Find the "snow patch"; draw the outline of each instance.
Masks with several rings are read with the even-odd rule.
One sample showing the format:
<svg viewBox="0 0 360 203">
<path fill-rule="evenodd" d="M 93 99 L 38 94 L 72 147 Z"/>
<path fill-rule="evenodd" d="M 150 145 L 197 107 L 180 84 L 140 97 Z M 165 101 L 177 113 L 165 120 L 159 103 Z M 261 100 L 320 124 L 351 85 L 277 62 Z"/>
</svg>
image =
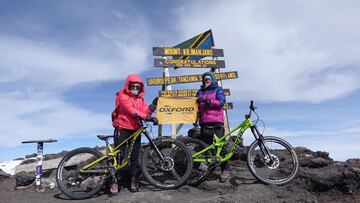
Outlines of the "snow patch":
<svg viewBox="0 0 360 203">
<path fill-rule="evenodd" d="M 11 160 L 13 161 L 9 161 L 1 162 L 0 165 L 0 169 L 4 171 L 4 172 L 8 174 L 13 175 L 15 174 L 15 167 L 22 163 L 25 160 Z"/>
</svg>

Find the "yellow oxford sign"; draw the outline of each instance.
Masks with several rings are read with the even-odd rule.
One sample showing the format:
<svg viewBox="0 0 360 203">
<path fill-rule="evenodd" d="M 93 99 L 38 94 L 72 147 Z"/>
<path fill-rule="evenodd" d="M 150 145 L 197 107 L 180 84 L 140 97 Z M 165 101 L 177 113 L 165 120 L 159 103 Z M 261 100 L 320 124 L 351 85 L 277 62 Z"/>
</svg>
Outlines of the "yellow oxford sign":
<svg viewBox="0 0 360 203">
<path fill-rule="evenodd" d="M 195 123 L 197 115 L 198 107 L 198 106 L 196 102 L 196 98 L 166 98 L 160 97 L 158 101 L 156 114 L 159 121 L 159 124 L 167 124 L 190 123 Z"/>
</svg>

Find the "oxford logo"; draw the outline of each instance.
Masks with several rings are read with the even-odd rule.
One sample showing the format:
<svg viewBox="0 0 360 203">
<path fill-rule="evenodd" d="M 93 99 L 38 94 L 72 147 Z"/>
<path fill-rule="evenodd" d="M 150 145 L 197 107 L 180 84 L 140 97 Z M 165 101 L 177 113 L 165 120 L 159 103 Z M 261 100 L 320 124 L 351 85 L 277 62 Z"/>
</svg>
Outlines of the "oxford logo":
<svg viewBox="0 0 360 203">
<path fill-rule="evenodd" d="M 175 108 L 167 107 L 163 107 L 159 109 L 159 112 L 169 113 L 176 112 L 180 112 L 178 113 L 182 112 L 184 113 L 188 112 L 191 112 L 195 110 L 193 107 L 181 107 Z"/>
</svg>

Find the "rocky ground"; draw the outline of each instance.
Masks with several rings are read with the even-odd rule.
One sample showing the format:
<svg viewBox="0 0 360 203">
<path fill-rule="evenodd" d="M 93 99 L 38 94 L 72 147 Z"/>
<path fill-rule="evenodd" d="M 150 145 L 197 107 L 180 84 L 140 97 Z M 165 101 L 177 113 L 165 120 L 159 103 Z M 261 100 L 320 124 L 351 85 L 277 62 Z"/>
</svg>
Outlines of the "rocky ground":
<svg viewBox="0 0 360 203">
<path fill-rule="evenodd" d="M 186 185 L 176 190 L 172 190 L 162 191 L 154 188 L 144 181 L 143 182 L 140 192 L 136 193 L 129 192 L 126 183 L 122 183 L 122 188 L 119 194 L 115 196 L 111 196 L 105 192 L 97 196 L 90 199 L 77 201 L 75 202 L 328 202 L 360 202 L 360 159 L 351 159 L 344 162 L 333 161 L 326 152 L 314 152 L 302 147 L 296 148 L 301 168 L 297 178 L 286 186 L 275 186 L 260 184 L 249 172 L 245 160 L 245 150 L 240 150 L 231 163 L 231 178 L 226 183 L 219 183 L 216 173 L 208 180 L 196 187 Z M 32 174 L 27 177 L 25 173 L 12 176 L 7 175 L 0 172 L 0 202 L 73 202 L 59 192 L 57 188 L 51 189 L 47 188 L 43 191 L 39 192 L 34 188 L 33 184 L 29 186 L 18 186 L 25 182 L 32 183 Z M 54 176 L 49 172 L 48 177 Z"/>
</svg>

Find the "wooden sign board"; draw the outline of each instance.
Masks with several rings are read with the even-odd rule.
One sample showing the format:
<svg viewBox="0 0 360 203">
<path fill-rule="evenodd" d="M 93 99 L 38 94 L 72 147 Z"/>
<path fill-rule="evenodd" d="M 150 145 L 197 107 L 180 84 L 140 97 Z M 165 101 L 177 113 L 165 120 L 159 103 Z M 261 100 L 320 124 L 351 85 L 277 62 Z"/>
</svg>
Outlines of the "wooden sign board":
<svg viewBox="0 0 360 203">
<path fill-rule="evenodd" d="M 207 49 L 187 48 L 182 48 L 162 47 L 153 47 L 153 56 L 204 56 L 223 57 L 224 55 L 223 49 Z"/>
<path fill-rule="evenodd" d="M 148 86 L 165 85 L 175 84 L 182 83 L 201 82 L 202 78 L 202 74 L 197 74 L 199 75 L 185 75 L 181 76 L 165 77 L 147 78 L 147 84 Z M 217 80 L 222 80 L 239 78 L 238 77 L 237 71 L 230 71 L 232 72 L 215 73 L 215 76 Z"/>
<path fill-rule="evenodd" d="M 227 110 L 228 109 L 233 109 L 233 103 L 229 102 L 230 103 L 225 103 L 223 107 L 223 108 Z"/>
<path fill-rule="evenodd" d="M 172 59 L 154 59 L 154 66 L 157 67 L 175 67 L 194 68 L 225 68 L 225 61 L 223 60 L 192 60 Z"/>
<path fill-rule="evenodd" d="M 195 97 L 198 90 L 199 89 L 189 89 L 187 90 L 171 90 L 159 91 L 159 96 L 161 97 L 170 98 L 174 98 L 191 97 Z M 225 96 L 230 96 L 230 90 L 228 89 L 224 89 L 224 92 Z"/>
</svg>

